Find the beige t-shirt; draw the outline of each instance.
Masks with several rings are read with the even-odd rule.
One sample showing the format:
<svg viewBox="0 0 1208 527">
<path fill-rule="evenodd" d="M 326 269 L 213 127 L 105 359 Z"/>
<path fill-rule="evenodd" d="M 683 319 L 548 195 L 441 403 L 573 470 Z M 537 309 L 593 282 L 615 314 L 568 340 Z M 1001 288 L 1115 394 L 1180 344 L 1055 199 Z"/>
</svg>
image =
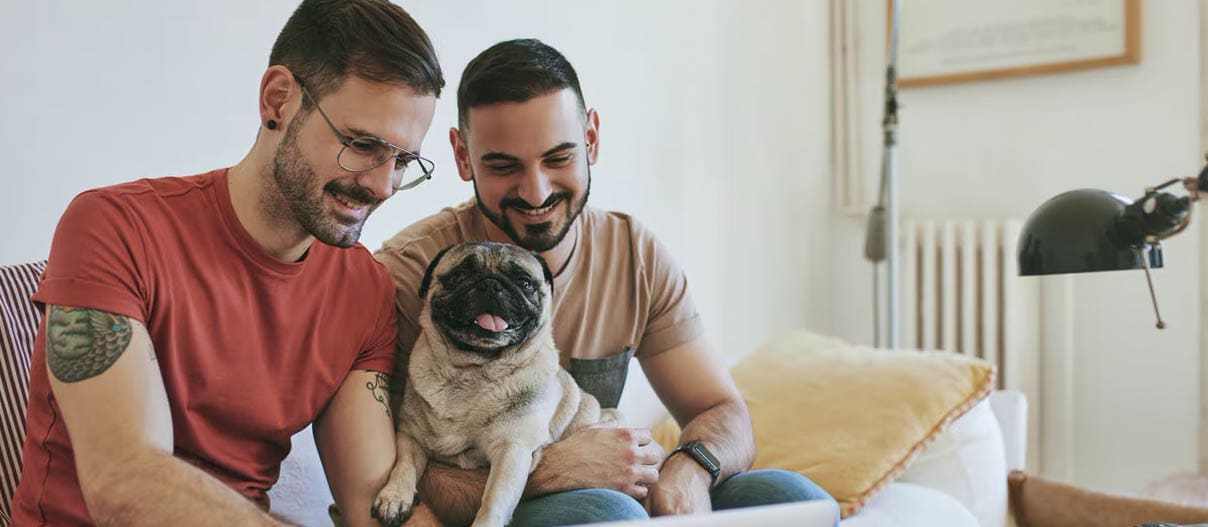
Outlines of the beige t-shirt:
<svg viewBox="0 0 1208 527">
<path fill-rule="evenodd" d="M 702 335 L 701 321 L 689 294 L 686 277 L 665 247 L 629 215 L 586 207 L 567 236 L 577 241 L 566 267 L 554 277 L 553 297 L 554 337 L 561 354 L 561 363 L 586 390 L 597 396 L 604 407 L 614 407 L 622 389 L 630 356 L 648 357 L 689 342 Z M 417 291 L 429 262 L 441 249 L 458 242 L 487 240 L 483 216 L 473 200 L 445 209 L 406 228 L 384 243 L 374 256 L 390 270 L 395 282 L 399 325 L 398 342 L 401 350 L 409 350 L 419 336 L 418 317 L 423 305 Z"/>
</svg>

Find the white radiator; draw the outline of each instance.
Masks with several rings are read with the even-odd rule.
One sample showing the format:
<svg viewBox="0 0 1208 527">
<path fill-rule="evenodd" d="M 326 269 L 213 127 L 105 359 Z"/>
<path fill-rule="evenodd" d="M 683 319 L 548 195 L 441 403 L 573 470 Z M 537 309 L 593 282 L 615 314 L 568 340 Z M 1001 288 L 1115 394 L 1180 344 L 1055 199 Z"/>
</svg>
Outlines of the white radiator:
<svg viewBox="0 0 1208 527">
<path fill-rule="evenodd" d="M 999 388 L 1022 391 L 1030 401 L 1028 467 L 1038 469 L 1040 377 L 1040 286 L 1038 281 L 1019 278 L 1017 269 L 1016 248 L 1022 221 L 952 221 L 908 220 L 903 222 L 901 234 L 902 251 L 902 342 L 905 347 L 943 350 L 982 358 L 997 366 Z"/>
</svg>

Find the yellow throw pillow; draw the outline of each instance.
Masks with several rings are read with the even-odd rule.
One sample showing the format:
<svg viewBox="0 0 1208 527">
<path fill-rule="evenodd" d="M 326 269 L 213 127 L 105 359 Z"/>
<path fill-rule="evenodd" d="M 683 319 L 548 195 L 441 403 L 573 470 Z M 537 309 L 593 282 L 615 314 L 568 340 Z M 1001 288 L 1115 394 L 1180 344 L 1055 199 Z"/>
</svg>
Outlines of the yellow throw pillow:
<svg viewBox="0 0 1208 527">
<path fill-rule="evenodd" d="M 839 503 L 844 518 L 862 508 L 868 499 L 900 474 L 946 427 L 988 395 L 995 385 L 995 369 L 983 360 L 945 352 L 884 350 L 856 346 L 800 330 L 784 334 L 742 360 L 732 368 L 732 374 L 747 403 L 754 426 L 756 450 L 755 469 L 776 468 L 798 471 L 828 491 Z M 678 443 L 679 429 L 670 419 L 655 428 L 654 436 L 668 451 Z"/>
</svg>

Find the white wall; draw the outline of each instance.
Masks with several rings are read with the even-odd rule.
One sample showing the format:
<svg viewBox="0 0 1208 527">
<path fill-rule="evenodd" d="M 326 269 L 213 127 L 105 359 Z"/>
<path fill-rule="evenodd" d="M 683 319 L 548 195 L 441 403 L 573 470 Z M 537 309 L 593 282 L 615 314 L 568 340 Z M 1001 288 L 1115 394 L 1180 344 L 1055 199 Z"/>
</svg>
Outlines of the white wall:
<svg viewBox="0 0 1208 527">
<path fill-rule="evenodd" d="M 1208 153 L 1208 65 L 1204 64 L 1204 60 L 1208 55 L 1208 22 L 1208 5 L 1200 2 L 1200 114 L 1201 151 Z M 1201 324 L 1200 333 L 1201 364 L 1200 387 L 1200 402 L 1199 465 L 1201 473 L 1208 472 L 1208 416 L 1208 393 L 1203 388 L 1208 381 L 1208 361 L 1203 360 L 1208 353 L 1208 326 Z M 1208 262 L 1208 230 L 1202 227 L 1208 220 L 1202 214 L 1199 219 L 1200 228 L 1200 256 L 1202 261 Z M 1200 303 L 1201 307 L 1208 305 L 1208 281 L 1200 281 Z"/>
<path fill-rule="evenodd" d="M 1146 185 L 1195 174 L 1201 165 L 1199 149 L 1199 13 L 1195 0 L 1144 2 L 1142 62 L 1138 65 L 1043 76 L 904 90 L 901 94 L 900 166 L 903 216 L 942 219 L 1024 218 L 1047 198 L 1066 190 L 1088 186 L 1139 197 Z M 1055 474 L 1083 485 L 1110 490 L 1134 490 L 1170 472 L 1196 469 L 1199 398 L 1200 251 L 1198 234 L 1192 231 L 1166 243 L 1166 267 L 1155 276 L 1167 330 L 1155 331 L 1142 273 L 1112 273 L 1073 276 L 1073 457 L 1045 460 L 1046 467 L 1070 467 Z M 861 341 L 870 341 L 868 270 L 861 260 L 863 218 L 835 216 L 834 330 L 841 335 Z M 863 52 L 867 166 L 876 171 L 884 48 L 867 40 Z M 860 2 L 863 35 L 871 41 L 884 36 L 884 2 Z M 1052 383 L 1043 389 L 1054 396 L 1066 386 Z"/>
<path fill-rule="evenodd" d="M 537 36 L 563 51 L 577 67 L 588 103 L 601 111 L 603 157 L 594 171 L 593 204 L 634 213 L 662 236 L 686 268 L 700 308 L 717 342 L 730 353 L 744 352 L 780 328 L 827 324 L 829 287 L 829 184 L 827 176 L 827 14 L 824 0 L 740 3 L 723 0 L 572 2 L 538 1 L 430 1 L 403 2 L 433 38 L 449 83 L 423 150 L 437 162 L 436 179 L 390 200 L 368 222 L 361 241 L 372 250 L 405 224 L 473 195 L 470 186 L 457 178 L 445 134 L 456 119 L 455 90 L 461 70 L 471 57 L 500 39 Z M 0 3 L 0 77 L 5 81 L 0 104 L 0 157 L 7 165 L 1 176 L 0 223 L 10 225 L 0 245 L 0 264 L 44 258 L 58 216 L 76 192 L 137 178 L 198 173 L 237 162 L 250 146 L 257 128 L 256 92 L 272 41 L 295 5 L 294 1 L 174 0 L 170 2 L 47 0 Z"/>
</svg>

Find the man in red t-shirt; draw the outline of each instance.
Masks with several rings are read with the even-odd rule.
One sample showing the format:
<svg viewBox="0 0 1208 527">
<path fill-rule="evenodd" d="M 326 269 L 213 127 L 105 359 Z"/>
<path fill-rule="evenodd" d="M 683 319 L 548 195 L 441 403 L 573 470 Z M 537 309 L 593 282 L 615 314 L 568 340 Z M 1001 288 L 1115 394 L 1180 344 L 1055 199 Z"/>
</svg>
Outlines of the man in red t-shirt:
<svg viewBox="0 0 1208 527">
<path fill-rule="evenodd" d="M 293 434 L 312 423 L 330 486 L 347 525 L 373 525 L 370 508 L 394 460 L 393 428 L 387 393 L 396 337 L 393 284 L 389 275 L 357 241 L 366 217 L 391 194 L 428 179 L 433 165 L 417 154 L 444 80 L 427 35 L 403 10 L 383 0 L 305 0 L 279 34 L 259 88 L 259 133 L 249 154 L 235 166 L 194 176 L 145 180 L 84 192 L 71 203 L 57 227 L 46 272 L 34 299 L 46 312 L 35 346 L 23 473 L 14 500 L 14 525 L 279 525 L 268 513 L 267 490 L 273 485 Z"/>
</svg>

